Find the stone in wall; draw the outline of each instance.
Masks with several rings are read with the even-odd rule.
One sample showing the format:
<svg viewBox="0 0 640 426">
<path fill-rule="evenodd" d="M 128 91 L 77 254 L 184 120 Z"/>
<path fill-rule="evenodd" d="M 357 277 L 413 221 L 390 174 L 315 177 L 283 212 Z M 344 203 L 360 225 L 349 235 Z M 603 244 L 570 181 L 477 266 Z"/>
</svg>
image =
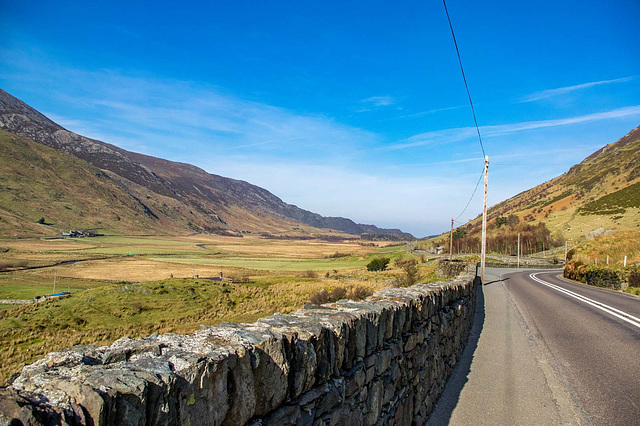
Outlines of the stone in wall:
<svg viewBox="0 0 640 426">
<path fill-rule="evenodd" d="M 456 259 L 448 260 L 450 259 L 441 259 L 438 261 L 437 276 L 440 278 L 450 278 L 454 277 L 458 275 L 466 270 L 468 272 L 470 268 L 470 262 L 466 262 L 462 260 Z"/>
<path fill-rule="evenodd" d="M 117 425 L 327 425 L 424 424 L 459 357 L 467 339 L 475 309 L 475 280 L 467 274 L 447 282 L 381 290 L 361 303 L 343 300 L 333 304 L 314 306 L 289 315 L 276 314 L 251 324 L 223 324 L 218 327 L 204 327 L 192 334 L 153 335 L 142 339 L 121 338 L 108 347 L 79 346 L 50 354 L 25 368 L 9 387 L 0 390 L 0 424 L 58 424 Z"/>
</svg>

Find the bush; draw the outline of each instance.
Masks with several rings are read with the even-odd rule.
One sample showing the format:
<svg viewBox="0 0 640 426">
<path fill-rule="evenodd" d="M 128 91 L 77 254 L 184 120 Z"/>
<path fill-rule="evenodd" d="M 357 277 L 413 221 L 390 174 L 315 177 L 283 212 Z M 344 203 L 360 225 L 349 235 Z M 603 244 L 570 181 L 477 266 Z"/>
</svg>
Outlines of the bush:
<svg viewBox="0 0 640 426">
<path fill-rule="evenodd" d="M 366 266 L 368 271 L 381 271 L 385 270 L 390 261 L 390 258 L 382 257 L 378 257 L 380 258 L 375 258 L 370 261 Z"/>
<path fill-rule="evenodd" d="M 325 303 L 329 303 L 331 298 L 329 292 L 328 292 L 324 289 L 319 292 L 312 296 L 311 295 L 310 302 L 316 305 L 321 305 Z"/>
<path fill-rule="evenodd" d="M 403 270 L 401 276 L 397 277 L 395 281 L 396 286 L 403 287 L 407 287 L 413 285 L 417 283 L 419 279 L 419 272 L 416 260 L 412 259 L 402 260 L 399 259 L 395 264 Z"/>
<path fill-rule="evenodd" d="M 632 269 L 629 274 L 628 282 L 630 287 L 633 287 L 640 288 L 640 269 Z"/>
<path fill-rule="evenodd" d="M 565 265 L 564 272 L 564 277 L 590 285 L 611 288 L 619 291 L 622 287 L 623 277 L 622 271 L 618 271 L 611 268 L 595 265 L 586 265 L 579 261 L 570 261 Z"/>
<path fill-rule="evenodd" d="M 365 299 L 373 294 L 373 290 L 367 287 L 363 286 L 357 286 L 351 289 L 351 291 L 350 300 L 361 300 Z"/>
<path fill-rule="evenodd" d="M 317 278 L 317 273 L 311 270 L 306 270 L 308 271 L 302 271 L 304 272 L 300 273 L 300 276 L 304 278 Z"/>
<path fill-rule="evenodd" d="M 343 287 L 335 287 L 330 293 L 330 297 L 332 301 L 335 301 L 346 298 L 347 294 L 347 290 Z"/>
<path fill-rule="evenodd" d="M 622 279 L 620 275 L 617 271 L 594 265 L 589 265 L 586 270 L 586 284 L 602 287 L 612 288 L 619 291 L 622 287 Z"/>
<path fill-rule="evenodd" d="M 316 305 L 321 305 L 327 303 L 335 302 L 342 299 L 347 299 L 356 301 L 364 299 L 370 296 L 374 292 L 370 288 L 363 286 L 355 286 L 348 289 L 343 287 L 336 287 L 329 291 L 324 289 L 310 297 L 310 302 Z"/>
<path fill-rule="evenodd" d="M 25 260 L 13 260 L 15 261 L 10 261 L 0 262 L 0 271 L 6 271 L 18 268 L 23 268 L 27 266 L 28 262 Z"/>
<path fill-rule="evenodd" d="M 334 252 L 336 253 L 327 256 L 327 258 L 332 258 L 334 259 L 348 257 L 351 255 L 348 253 Z"/>
</svg>

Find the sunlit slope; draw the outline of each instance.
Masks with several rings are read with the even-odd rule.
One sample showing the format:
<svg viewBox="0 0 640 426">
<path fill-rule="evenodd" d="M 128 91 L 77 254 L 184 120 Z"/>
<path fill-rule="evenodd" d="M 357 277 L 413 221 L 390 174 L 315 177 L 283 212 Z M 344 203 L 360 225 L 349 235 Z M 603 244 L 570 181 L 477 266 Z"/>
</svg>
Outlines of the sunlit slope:
<svg viewBox="0 0 640 426">
<path fill-rule="evenodd" d="M 638 229 L 640 224 L 640 126 L 616 142 L 607 145 L 594 153 L 562 175 L 489 208 L 489 220 L 514 214 L 526 223 L 544 221 L 552 232 L 561 232 L 565 238 L 577 239 L 599 228 L 617 231 Z"/>
<path fill-rule="evenodd" d="M 209 173 L 193 165 L 163 159 L 128 151 L 111 144 L 79 135 L 64 128 L 25 103 L 0 89 L 0 128 L 46 146 L 81 159 L 102 171 L 127 193 L 136 198 L 146 215 L 159 221 L 146 221 L 145 231 L 156 234 L 167 232 L 167 228 L 161 219 L 170 219 L 169 231 L 177 226 L 184 232 L 212 233 L 229 232 L 239 234 L 244 232 L 306 234 L 318 232 L 320 228 L 331 229 L 357 235 L 368 233 L 398 236 L 402 238 L 413 238 L 397 229 L 380 229 L 373 225 L 358 224 L 347 218 L 339 217 L 325 217 L 287 203 L 265 189 L 246 182 Z M 128 227 L 139 229 L 139 223 L 130 223 Z M 69 181 L 69 186 L 75 186 L 77 182 Z"/>
<path fill-rule="evenodd" d="M 80 159 L 60 152 L 19 136 L 0 130 L 0 232 L 2 236 L 53 235 L 63 230 L 99 228 L 122 232 L 139 232 L 160 225 L 168 232 L 180 228 L 166 217 L 150 214 L 146 204 L 103 171 Z M 45 224 L 36 223 L 43 217 Z"/>
</svg>

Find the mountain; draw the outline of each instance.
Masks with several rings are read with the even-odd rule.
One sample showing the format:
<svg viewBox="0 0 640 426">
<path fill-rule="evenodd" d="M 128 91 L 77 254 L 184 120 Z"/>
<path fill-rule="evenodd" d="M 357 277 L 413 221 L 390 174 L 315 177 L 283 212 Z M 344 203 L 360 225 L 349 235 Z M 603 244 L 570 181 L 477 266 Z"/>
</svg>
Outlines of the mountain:
<svg viewBox="0 0 640 426">
<path fill-rule="evenodd" d="M 504 220 L 513 215 L 525 223 L 532 224 L 544 222 L 552 233 L 574 241 L 586 237 L 590 237 L 603 231 L 636 231 L 640 229 L 640 125 L 614 143 L 610 143 L 592 154 L 580 163 L 570 168 L 566 173 L 493 206 L 488 211 L 488 223 L 491 228 L 498 217 Z M 481 217 L 471 222 L 471 233 L 478 231 Z"/>
<path fill-rule="evenodd" d="M 54 219 L 58 228 L 80 228 L 93 227 L 122 232 L 250 232 L 277 233 L 298 229 L 304 224 L 317 228 L 328 228 L 356 235 L 365 233 L 393 234 L 406 239 L 414 237 L 397 229 L 381 229 L 371 225 L 358 224 L 349 219 L 340 217 L 325 217 L 286 203 L 265 189 L 242 181 L 211 174 L 193 165 L 166 160 L 128 151 L 111 144 L 82 136 L 67 130 L 23 102 L 0 89 L 0 129 L 21 137 L 16 138 L 4 133 L 1 137 L 3 152 L 11 152 L 14 157 L 10 162 L 3 156 L 0 172 L 4 185 L 0 199 L 1 224 L 7 230 L 19 224 L 20 229 L 34 231 L 33 221 L 36 216 Z M 33 141 L 66 155 L 66 158 L 56 156 L 52 150 L 43 149 L 29 141 Z M 40 190 L 29 188 L 30 178 Z M 18 180 L 21 170 L 31 172 Z M 50 157 L 51 162 L 42 161 Z"/>
</svg>

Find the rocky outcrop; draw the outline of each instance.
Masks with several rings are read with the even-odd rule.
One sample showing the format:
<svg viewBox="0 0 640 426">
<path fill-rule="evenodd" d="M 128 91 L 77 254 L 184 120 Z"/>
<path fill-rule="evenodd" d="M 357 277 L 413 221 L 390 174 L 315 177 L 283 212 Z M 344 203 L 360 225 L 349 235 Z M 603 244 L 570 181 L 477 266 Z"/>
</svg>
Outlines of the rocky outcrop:
<svg viewBox="0 0 640 426">
<path fill-rule="evenodd" d="M 108 347 L 81 346 L 50 354 L 25 368 L 8 388 L 0 390 L 0 424 L 60 424 L 129 425 L 244 425 L 342 424 L 350 425 L 399 424 L 424 424 L 458 359 L 469 332 L 475 308 L 476 281 L 469 274 L 448 282 L 382 290 L 362 302 L 343 301 L 321 306 L 309 306 L 291 315 L 274 315 L 250 324 L 224 324 L 218 327 L 207 326 L 192 334 L 155 335 L 140 339 L 123 338 Z"/>
</svg>

